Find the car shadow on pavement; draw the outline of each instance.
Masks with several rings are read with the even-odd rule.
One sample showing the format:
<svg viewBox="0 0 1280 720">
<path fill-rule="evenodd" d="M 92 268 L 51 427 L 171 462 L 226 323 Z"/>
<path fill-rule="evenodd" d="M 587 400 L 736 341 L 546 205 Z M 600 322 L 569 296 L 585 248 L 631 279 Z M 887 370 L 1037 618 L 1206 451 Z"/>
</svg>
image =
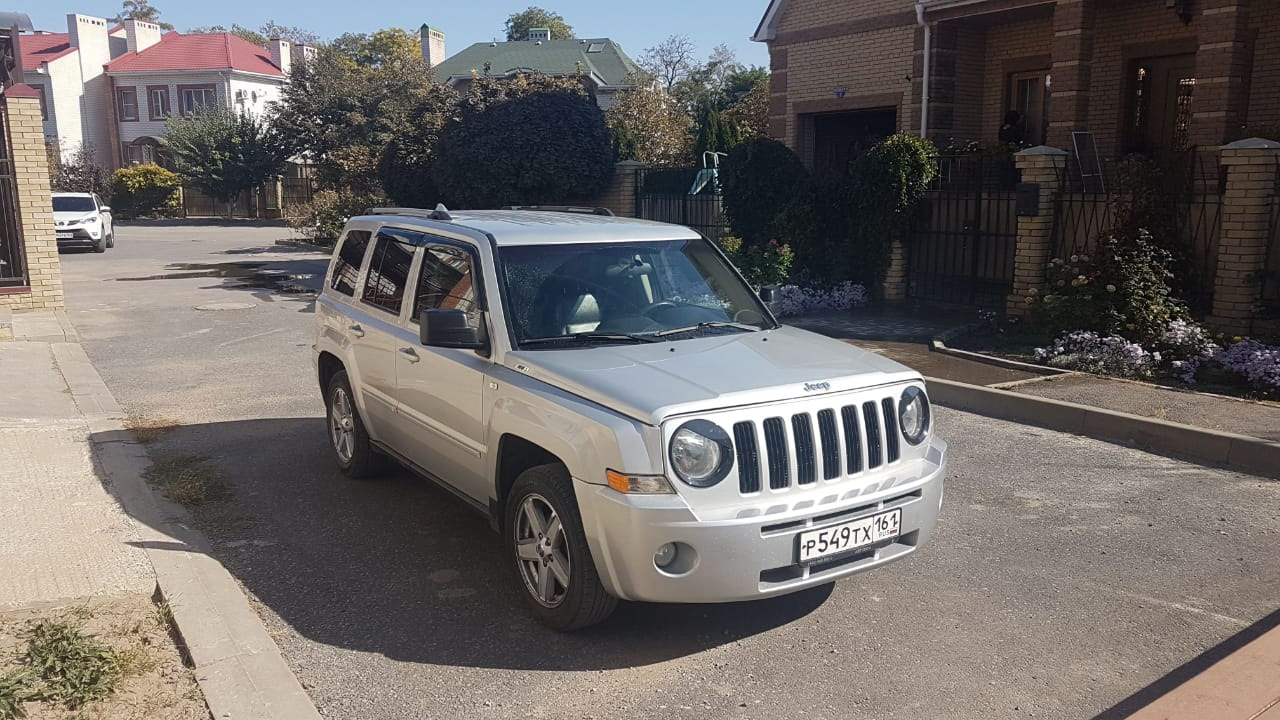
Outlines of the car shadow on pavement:
<svg viewBox="0 0 1280 720">
<path fill-rule="evenodd" d="M 326 258 L 277 260 L 237 260 L 224 262 L 174 263 L 165 267 L 163 272 L 144 275 L 132 275 L 113 278 L 117 282 L 140 283 L 161 281 L 209 278 L 219 281 L 216 285 L 203 286 L 199 289 L 222 289 L 248 292 L 261 302 L 273 302 L 282 297 L 305 303 L 302 312 L 313 311 L 315 298 L 321 287 L 328 263 Z"/>
<path fill-rule="evenodd" d="M 323 418 L 283 418 L 183 426 L 148 447 L 153 456 L 178 453 L 209 458 L 226 473 L 233 499 L 194 511 L 195 526 L 208 536 L 213 555 L 270 611 L 263 614 L 288 656 L 289 633 L 279 622 L 309 641 L 419 663 L 473 667 L 543 670 L 597 670 L 642 666 L 696 653 L 783 626 L 813 612 L 832 594 L 831 584 L 762 602 L 709 605 L 665 605 L 624 602 L 605 624 L 570 635 L 544 629 L 527 612 L 497 535 L 486 520 L 444 490 L 402 469 L 376 481 L 351 481 L 340 474 L 331 460 Z"/>
</svg>

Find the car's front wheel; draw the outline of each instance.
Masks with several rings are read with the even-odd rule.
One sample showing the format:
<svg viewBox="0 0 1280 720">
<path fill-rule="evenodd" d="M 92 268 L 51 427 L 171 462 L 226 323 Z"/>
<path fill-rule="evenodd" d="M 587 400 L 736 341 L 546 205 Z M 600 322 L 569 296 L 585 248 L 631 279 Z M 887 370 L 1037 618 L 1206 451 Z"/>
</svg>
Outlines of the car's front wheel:
<svg viewBox="0 0 1280 720">
<path fill-rule="evenodd" d="M 106 240 L 106 248 L 114 248 L 114 232 L 108 234 Z"/>
<path fill-rule="evenodd" d="M 358 410 L 346 371 L 336 373 L 330 380 L 326 395 L 326 421 L 330 443 L 340 470 L 349 477 L 357 479 L 371 477 L 385 470 L 385 457 L 374 450 Z"/>
<path fill-rule="evenodd" d="M 527 604 L 535 616 L 546 625 L 560 631 L 576 630 L 601 622 L 613 612 L 618 600 L 606 591 L 601 582 L 588 546 L 568 474 L 562 465 L 541 465 L 524 471 L 516 480 L 506 505 L 505 541 Z"/>
<path fill-rule="evenodd" d="M 93 245 L 93 251 L 96 253 L 105 253 L 108 245 L 106 236 L 104 236 L 95 241 Z"/>
</svg>

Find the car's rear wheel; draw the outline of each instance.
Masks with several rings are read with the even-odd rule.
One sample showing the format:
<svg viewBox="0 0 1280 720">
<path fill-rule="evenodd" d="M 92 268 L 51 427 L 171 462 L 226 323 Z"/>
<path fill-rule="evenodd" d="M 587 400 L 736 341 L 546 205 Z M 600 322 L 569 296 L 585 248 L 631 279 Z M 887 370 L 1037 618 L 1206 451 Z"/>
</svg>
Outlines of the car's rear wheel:
<svg viewBox="0 0 1280 720">
<path fill-rule="evenodd" d="M 385 470 L 386 458 L 374 450 L 358 410 L 346 371 L 339 371 L 331 378 L 326 395 L 326 421 L 330 443 L 340 470 L 349 477 L 358 479 L 372 477 Z"/>
<path fill-rule="evenodd" d="M 601 622 L 611 614 L 617 605 L 617 599 L 606 591 L 601 582 L 588 546 L 568 474 L 562 465 L 554 464 L 529 468 L 517 478 L 507 502 L 505 541 L 527 604 L 534 615 L 545 625 L 560 631 L 576 630 Z"/>
</svg>

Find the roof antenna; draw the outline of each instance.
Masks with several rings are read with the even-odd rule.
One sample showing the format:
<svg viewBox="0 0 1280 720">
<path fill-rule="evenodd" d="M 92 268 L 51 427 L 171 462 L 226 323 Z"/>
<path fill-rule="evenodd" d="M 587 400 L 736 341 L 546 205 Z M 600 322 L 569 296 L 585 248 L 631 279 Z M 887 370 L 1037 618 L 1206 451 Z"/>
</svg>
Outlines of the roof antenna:
<svg viewBox="0 0 1280 720">
<path fill-rule="evenodd" d="M 438 203 L 435 209 L 430 214 L 429 218 L 433 220 L 450 221 L 453 219 L 444 203 Z"/>
</svg>

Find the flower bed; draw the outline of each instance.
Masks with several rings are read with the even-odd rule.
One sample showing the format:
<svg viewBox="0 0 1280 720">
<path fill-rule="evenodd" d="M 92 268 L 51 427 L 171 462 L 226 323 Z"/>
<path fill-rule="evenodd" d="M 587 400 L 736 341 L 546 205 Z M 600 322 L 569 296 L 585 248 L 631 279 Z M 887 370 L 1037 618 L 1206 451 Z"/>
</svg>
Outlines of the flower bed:
<svg viewBox="0 0 1280 720">
<path fill-rule="evenodd" d="M 866 288 L 862 285 L 847 281 L 830 289 L 792 285 L 783 285 L 777 288 L 777 297 L 774 307 L 776 314 L 781 317 L 791 317 L 820 312 L 837 312 L 865 306 L 869 298 Z"/>
</svg>

